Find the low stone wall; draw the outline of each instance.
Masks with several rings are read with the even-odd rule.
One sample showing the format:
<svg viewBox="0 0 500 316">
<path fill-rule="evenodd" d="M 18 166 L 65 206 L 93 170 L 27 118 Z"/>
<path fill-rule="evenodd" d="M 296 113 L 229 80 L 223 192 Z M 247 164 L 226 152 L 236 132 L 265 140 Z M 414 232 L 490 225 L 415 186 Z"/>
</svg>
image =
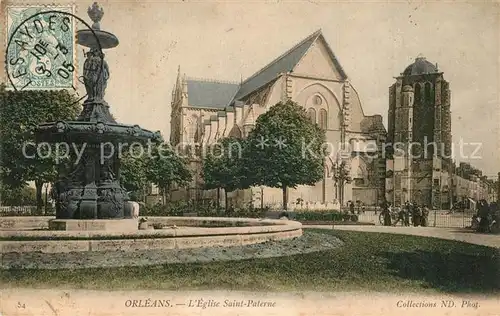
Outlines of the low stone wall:
<svg viewBox="0 0 500 316">
<path fill-rule="evenodd" d="M 0 229 L 6 230 L 7 229 L 17 230 L 30 229 L 48 229 L 48 223 L 50 219 L 55 219 L 55 216 L 7 216 L 3 217 L 0 217 Z"/>
<path fill-rule="evenodd" d="M 252 225 L 258 226 L 263 225 L 275 225 L 274 220 L 266 219 L 240 218 L 224 218 L 202 217 L 147 217 L 149 223 L 154 224 L 161 224 L 167 226 L 177 225 L 178 226 L 194 226 L 199 227 L 205 225 L 208 227 L 212 227 L 216 226 L 221 227 L 225 227 Z M 49 220 L 55 219 L 55 216 L 8 216 L 4 217 L 0 217 L 0 230 L 49 229 Z M 138 217 L 142 218 L 143 216 Z"/>
<path fill-rule="evenodd" d="M 0 244 L 1 253 L 18 252 L 31 252 L 54 253 L 94 251 L 127 251 L 161 249 L 173 249 L 196 248 L 220 246 L 237 246 L 298 237 L 302 235 L 302 224 L 294 221 L 249 219 L 239 218 L 193 218 L 175 217 L 163 218 L 148 218 L 149 222 L 165 223 L 165 225 L 175 225 L 187 222 L 198 224 L 221 222 L 233 227 L 167 227 L 163 229 L 147 230 L 138 230 L 134 232 L 70 231 L 34 230 L 0 230 L 0 238 L 4 239 Z M 26 227 L 34 222 L 26 221 L 19 226 Z M 254 226 L 235 227 L 236 223 Z M 23 222 L 24 218 L 12 218 Z M 44 217 L 47 222 L 52 217 Z"/>
</svg>

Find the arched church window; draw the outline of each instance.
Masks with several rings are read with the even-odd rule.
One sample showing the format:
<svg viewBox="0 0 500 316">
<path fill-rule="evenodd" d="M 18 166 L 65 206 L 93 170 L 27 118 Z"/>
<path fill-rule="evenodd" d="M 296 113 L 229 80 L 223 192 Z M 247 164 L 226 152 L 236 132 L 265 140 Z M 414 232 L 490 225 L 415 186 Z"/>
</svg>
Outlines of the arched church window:
<svg viewBox="0 0 500 316">
<path fill-rule="evenodd" d="M 309 108 L 307 112 L 308 116 L 311 121 L 311 122 L 316 123 L 316 112 L 314 108 Z"/>
<path fill-rule="evenodd" d="M 421 87 L 419 83 L 416 83 L 415 85 L 414 92 L 414 96 L 415 104 L 419 104 L 421 100 Z"/>
<path fill-rule="evenodd" d="M 432 100 L 432 88 L 430 83 L 428 81 L 425 85 L 425 101 L 427 102 L 431 102 Z"/>
<path fill-rule="evenodd" d="M 319 114 L 319 124 L 320 128 L 325 129 L 327 129 L 327 111 L 324 109 L 320 109 Z"/>
<path fill-rule="evenodd" d="M 189 124 L 188 129 L 188 140 L 190 141 L 194 141 L 197 133 L 198 125 L 198 118 L 196 115 L 192 115 L 188 123 Z"/>
</svg>

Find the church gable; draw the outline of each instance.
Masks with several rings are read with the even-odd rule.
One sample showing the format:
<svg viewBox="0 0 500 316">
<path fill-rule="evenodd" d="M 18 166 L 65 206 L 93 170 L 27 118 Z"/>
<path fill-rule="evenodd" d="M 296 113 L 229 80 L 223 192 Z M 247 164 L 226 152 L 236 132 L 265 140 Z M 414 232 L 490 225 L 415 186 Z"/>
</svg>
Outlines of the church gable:
<svg viewBox="0 0 500 316">
<path fill-rule="evenodd" d="M 327 44 L 322 35 L 317 37 L 317 38 L 308 50 L 294 68 L 293 73 L 315 77 L 333 79 L 341 81 L 341 80 L 345 79 L 345 74 Z"/>
</svg>

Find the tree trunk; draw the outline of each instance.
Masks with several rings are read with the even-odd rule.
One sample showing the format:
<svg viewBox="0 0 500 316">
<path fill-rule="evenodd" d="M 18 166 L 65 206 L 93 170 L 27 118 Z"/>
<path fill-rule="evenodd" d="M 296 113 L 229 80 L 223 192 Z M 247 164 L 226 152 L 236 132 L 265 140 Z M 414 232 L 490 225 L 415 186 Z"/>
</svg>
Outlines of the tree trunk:
<svg viewBox="0 0 500 316">
<path fill-rule="evenodd" d="M 47 215 L 48 199 L 48 183 L 45 187 L 45 196 L 44 211 L 44 215 Z"/>
<path fill-rule="evenodd" d="M 170 202 L 171 200 L 171 186 L 169 183 L 165 189 L 165 195 L 164 202 L 165 200 L 164 205 L 168 204 L 166 203 L 167 201 Z"/>
<path fill-rule="evenodd" d="M 340 208 L 342 211 L 342 209 L 344 205 L 344 184 L 343 180 L 341 180 L 339 188 L 339 196 Z"/>
<path fill-rule="evenodd" d="M 220 188 L 217 188 L 217 195 L 216 200 L 217 198 L 216 205 L 217 209 L 221 208 L 220 207 Z"/>
<path fill-rule="evenodd" d="M 287 193 L 287 187 L 285 186 L 282 187 L 283 201 L 283 210 L 287 210 L 287 201 L 288 203 L 287 198 L 288 198 Z"/>
<path fill-rule="evenodd" d="M 262 187 L 261 190 L 261 210 L 265 209 L 264 208 L 263 195 L 263 193 L 264 191 Z"/>
<path fill-rule="evenodd" d="M 228 194 L 227 189 L 224 189 L 225 199 L 225 210 L 227 213 L 228 207 Z"/>
<path fill-rule="evenodd" d="M 161 189 L 162 195 L 162 205 L 164 205 L 165 207 L 166 203 L 166 189 L 164 188 Z"/>
<path fill-rule="evenodd" d="M 36 206 L 37 214 L 42 214 L 43 203 L 42 192 L 43 186 L 43 182 L 38 180 L 36 182 L 35 180 L 36 194 Z"/>
</svg>

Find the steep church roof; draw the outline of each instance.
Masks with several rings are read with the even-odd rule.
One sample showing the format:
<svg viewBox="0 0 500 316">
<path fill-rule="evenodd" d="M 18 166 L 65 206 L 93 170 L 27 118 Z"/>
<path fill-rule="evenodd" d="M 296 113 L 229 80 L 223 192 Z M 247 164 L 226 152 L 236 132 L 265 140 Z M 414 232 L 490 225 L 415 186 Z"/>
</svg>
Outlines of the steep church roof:
<svg viewBox="0 0 500 316">
<path fill-rule="evenodd" d="M 239 88 L 239 84 L 235 83 L 198 79 L 187 79 L 186 81 L 188 93 L 189 106 L 197 107 L 224 108 L 230 103 Z"/>
<path fill-rule="evenodd" d="M 338 68 L 342 77 L 345 79 L 347 76 L 338 62 L 333 52 L 324 38 L 320 29 L 300 42 L 257 72 L 242 83 L 240 88 L 233 100 L 239 100 L 275 79 L 282 73 L 291 72 L 316 40 L 322 39 L 328 52 L 328 53 Z"/>
<path fill-rule="evenodd" d="M 335 56 L 320 30 L 318 30 L 304 39 L 289 50 L 255 73 L 240 84 L 201 79 L 187 79 L 187 87 L 189 106 L 197 107 L 218 108 L 224 108 L 232 103 L 241 99 L 275 80 L 280 74 L 292 71 L 311 47 L 317 40 L 322 40 L 330 57 L 343 79 L 348 78 Z"/>
</svg>

